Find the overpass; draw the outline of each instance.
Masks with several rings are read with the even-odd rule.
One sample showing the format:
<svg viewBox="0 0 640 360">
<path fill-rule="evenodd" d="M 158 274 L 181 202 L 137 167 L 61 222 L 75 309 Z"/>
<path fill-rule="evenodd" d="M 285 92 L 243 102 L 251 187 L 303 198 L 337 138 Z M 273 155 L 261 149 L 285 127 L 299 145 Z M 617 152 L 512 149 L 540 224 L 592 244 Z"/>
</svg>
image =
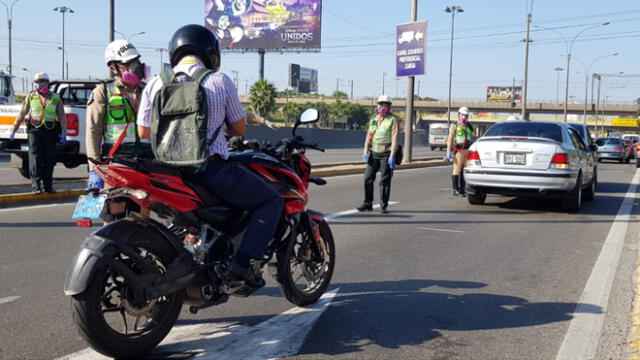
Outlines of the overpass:
<svg viewBox="0 0 640 360">
<path fill-rule="evenodd" d="M 478 113 L 482 112 L 505 113 L 512 113 L 516 114 L 521 112 L 521 104 L 517 104 L 496 102 L 480 102 L 452 101 L 451 108 L 455 110 L 462 106 L 466 106 L 473 112 Z M 608 104 L 599 106 L 598 115 L 604 115 L 624 117 L 636 117 L 638 112 L 638 105 L 632 104 Z M 527 104 L 528 112 L 532 114 L 563 114 L 565 105 L 553 103 L 530 103 Z M 416 111 L 423 112 L 446 113 L 448 103 L 445 101 L 415 101 L 414 104 Z M 292 102 L 301 104 L 322 102 L 328 104 L 336 103 L 336 99 L 330 98 L 276 98 L 277 105 L 281 106 L 288 102 Z M 568 109 L 568 114 L 582 115 L 584 111 L 584 104 L 569 104 Z M 341 99 L 341 102 L 355 103 L 364 106 L 374 106 L 374 99 L 359 99 L 355 100 Z M 405 110 L 405 100 L 394 100 L 393 109 L 398 112 Z M 595 105 L 591 104 L 587 104 L 587 114 L 595 115 Z M 247 106 L 250 103 L 249 98 L 245 96 L 240 98 L 242 103 Z"/>
</svg>

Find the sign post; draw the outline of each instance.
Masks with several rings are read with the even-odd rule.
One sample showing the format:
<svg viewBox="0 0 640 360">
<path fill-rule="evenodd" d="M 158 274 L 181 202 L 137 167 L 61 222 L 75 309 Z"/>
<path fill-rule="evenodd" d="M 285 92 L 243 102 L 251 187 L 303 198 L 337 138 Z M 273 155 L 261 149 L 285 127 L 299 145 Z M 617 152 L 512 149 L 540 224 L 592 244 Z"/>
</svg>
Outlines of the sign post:
<svg viewBox="0 0 640 360">
<path fill-rule="evenodd" d="M 414 86 L 415 76 L 425 74 L 426 42 L 426 33 L 427 21 L 416 22 L 417 12 L 417 1 L 414 0 L 412 8 L 412 23 L 402 24 L 397 25 L 396 44 L 396 77 L 408 76 L 406 107 L 405 112 L 405 139 L 404 143 L 405 151 L 405 157 L 407 162 L 412 162 L 412 145 L 414 100 Z"/>
</svg>

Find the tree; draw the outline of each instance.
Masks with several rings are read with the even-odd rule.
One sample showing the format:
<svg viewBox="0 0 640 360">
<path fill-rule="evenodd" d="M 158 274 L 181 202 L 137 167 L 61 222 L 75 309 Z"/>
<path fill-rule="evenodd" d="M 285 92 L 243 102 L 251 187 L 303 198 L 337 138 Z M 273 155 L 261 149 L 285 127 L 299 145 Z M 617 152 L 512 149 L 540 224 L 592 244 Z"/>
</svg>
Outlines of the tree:
<svg viewBox="0 0 640 360">
<path fill-rule="evenodd" d="M 344 92 L 340 91 L 334 91 L 331 97 L 338 99 L 348 99 L 348 94 Z"/>
<path fill-rule="evenodd" d="M 274 85 L 266 80 L 262 79 L 258 81 L 251 87 L 249 97 L 251 104 L 252 111 L 258 115 L 266 118 L 267 115 L 276 109 L 276 103 L 277 91 Z"/>
<path fill-rule="evenodd" d="M 302 105 L 292 102 L 288 102 L 284 104 L 281 110 L 282 111 L 286 126 L 289 126 L 289 123 L 294 123 L 300 116 L 303 111 Z"/>
</svg>

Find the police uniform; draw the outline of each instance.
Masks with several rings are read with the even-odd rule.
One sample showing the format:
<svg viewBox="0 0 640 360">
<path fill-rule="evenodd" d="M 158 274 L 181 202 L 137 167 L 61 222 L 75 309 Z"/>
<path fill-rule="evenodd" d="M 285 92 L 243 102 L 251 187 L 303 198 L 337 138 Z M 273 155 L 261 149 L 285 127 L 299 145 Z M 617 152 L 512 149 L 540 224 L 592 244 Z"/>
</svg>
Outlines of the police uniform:
<svg viewBox="0 0 640 360">
<path fill-rule="evenodd" d="M 448 144 L 454 152 L 452 178 L 452 184 L 454 192 L 454 195 L 465 195 L 465 183 L 463 173 L 463 168 L 467 158 L 468 150 L 472 142 L 473 128 L 468 122 L 463 126 L 458 122 L 454 122 L 451 126 L 449 130 Z"/>
<path fill-rule="evenodd" d="M 381 175 L 380 184 L 380 204 L 382 210 L 386 210 L 390 196 L 391 182 L 393 171 L 388 162 L 390 157 L 395 155 L 395 149 L 397 149 L 399 126 L 397 119 L 389 112 L 382 120 L 378 114 L 370 120 L 367 135 L 365 142 L 365 153 L 370 152 L 367 161 L 367 167 L 364 178 L 365 199 L 361 208 L 369 210 L 372 209 L 374 184 L 377 172 L 380 171 Z"/>
<path fill-rule="evenodd" d="M 51 91 L 45 96 L 40 94 L 35 90 L 30 92 L 23 102 L 21 109 L 16 118 L 13 130 L 15 132 L 28 113 L 26 121 L 27 126 L 29 151 L 28 155 L 29 165 L 29 175 L 31 180 L 33 192 L 53 192 L 52 183 L 52 177 L 55 164 L 55 153 L 59 132 L 66 135 L 66 121 L 63 104 L 59 95 Z"/>
<path fill-rule="evenodd" d="M 117 79 L 98 85 L 93 91 L 87 105 L 87 129 L 86 136 L 87 158 L 98 159 L 107 155 L 118 140 L 122 132 L 126 130 L 124 137 L 114 156 L 133 156 L 152 157 L 150 142 L 139 138 L 136 128 L 136 116 L 143 85 L 138 86 L 130 91 Z M 90 171 L 94 169 L 94 164 L 89 162 Z"/>
</svg>

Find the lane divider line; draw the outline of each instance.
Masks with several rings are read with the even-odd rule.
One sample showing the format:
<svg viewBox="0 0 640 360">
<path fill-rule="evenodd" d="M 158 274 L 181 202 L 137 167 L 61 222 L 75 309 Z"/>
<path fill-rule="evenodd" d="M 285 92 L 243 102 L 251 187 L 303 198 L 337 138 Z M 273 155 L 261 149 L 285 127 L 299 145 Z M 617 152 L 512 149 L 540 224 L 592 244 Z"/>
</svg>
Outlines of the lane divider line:
<svg viewBox="0 0 640 360">
<path fill-rule="evenodd" d="M 438 231 L 445 232 L 462 233 L 466 233 L 466 231 L 453 230 L 443 229 L 434 228 L 424 227 L 417 227 L 417 229 L 425 230 Z"/>
<path fill-rule="evenodd" d="M 10 296 L 8 297 L 0 298 L 0 304 L 4 304 L 12 302 L 17 300 L 22 296 Z"/>
<path fill-rule="evenodd" d="M 628 225 L 633 204 L 635 200 L 637 185 L 640 178 L 640 169 L 637 169 L 604 243 L 577 305 L 564 340 L 557 355 L 556 360 L 566 360 L 595 359 L 612 285 L 617 270 L 624 241 L 620 241 L 626 238 Z M 600 311 L 593 310 L 598 307 Z"/>
<path fill-rule="evenodd" d="M 325 219 L 328 221 L 341 217 L 342 217 L 355 214 L 360 212 L 356 209 L 349 209 L 351 210 L 347 210 L 327 215 L 325 215 Z M 400 202 L 390 201 L 388 206 L 394 205 L 399 203 Z M 377 204 L 379 205 L 373 205 L 374 210 L 375 209 L 379 209 L 381 205 Z M 365 213 L 367 212 L 362 212 Z"/>
<path fill-rule="evenodd" d="M 299 352 L 313 326 L 326 309 L 330 306 L 340 289 L 336 288 L 326 292 L 316 303 L 303 307 L 295 307 L 288 310 L 254 326 L 242 326 L 230 323 L 204 323 L 189 325 L 183 325 L 174 327 L 166 338 L 148 356 L 169 354 L 178 358 L 180 354 L 195 354 L 194 358 L 203 360 L 246 359 L 270 359 L 283 358 L 295 355 Z M 95 360 L 107 358 L 89 348 L 84 349 L 62 357 L 57 360 Z"/>
</svg>

